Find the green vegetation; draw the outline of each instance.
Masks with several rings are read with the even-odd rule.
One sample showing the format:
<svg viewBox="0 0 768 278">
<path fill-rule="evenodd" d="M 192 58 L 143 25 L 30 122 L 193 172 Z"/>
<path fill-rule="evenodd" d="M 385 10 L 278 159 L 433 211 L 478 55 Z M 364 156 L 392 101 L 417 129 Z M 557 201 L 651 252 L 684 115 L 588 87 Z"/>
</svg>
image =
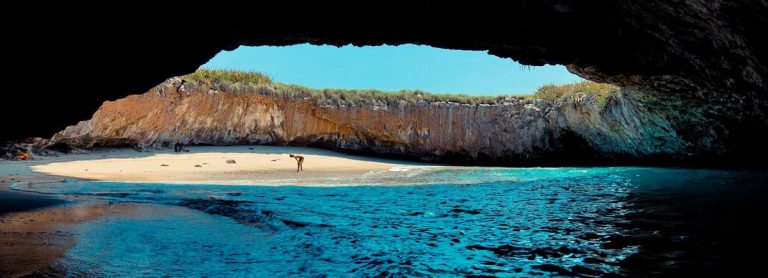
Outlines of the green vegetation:
<svg viewBox="0 0 768 278">
<path fill-rule="evenodd" d="M 553 102 L 564 97 L 569 97 L 578 93 L 582 93 L 594 96 L 600 106 L 604 105 L 607 98 L 615 92 L 619 88 L 614 85 L 602 83 L 598 83 L 591 81 L 583 81 L 575 83 L 560 85 L 555 85 L 551 84 L 540 87 L 533 95 L 532 98 L 541 99 L 546 101 Z"/>
<path fill-rule="evenodd" d="M 503 102 L 510 99 L 518 99 L 522 97 L 498 96 L 471 96 L 459 94 L 433 94 L 417 90 L 403 90 L 395 92 L 388 92 L 376 90 L 315 89 L 295 85 L 273 82 L 270 77 L 263 73 L 232 70 L 218 70 L 201 69 L 182 78 L 192 83 L 198 87 L 237 94 L 246 93 L 257 93 L 263 95 L 288 97 L 293 98 L 307 98 L 316 100 L 319 104 L 326 105 L 388 104 L 398 104 L 402 101 L 409 103 L 416 103 L 421 101 L 430 102 L 452 102 L 466 104 L 494 104 Z"/>
<path fill-rule="evenodd" d="M 404 90 L 393 92 L 374 90 L 316 89 L 295 85 L 274 82 L 268 75 L 262 73 L 233 70 L 218 70 L 201 69 L 182 78 L 193 83 L 201 89 L 209 89 L 236 94 L 249 93 L 257 93 L 263 95 L 316 100 L 318 104 L 340 106 L 371 104 L 387 105 L 404 103 L 435 102 L 450 102 L 464 104 L 494 104 L 529 99 L 541 99 L 552 102 L 563 97 L 567 97 L 577 93 L 585 93 L 591 95 L 596 95 L 599 103 L 604 104 L 605 100 L 617 87 L 612 85 L 585 81 L 563 85 L 545 85 L 538 89 L 533 95 L 523 96 L 471 96 L 460 94 L 434 94 L 416 90 Z"/>
<path fill-rule="evenodd" d="M 217 69 L 198 69 L 198 70 L 188 75 L 184 76 L 184 80 L 191 81 L 202 87 L 207 87 L 216 90 L 235 93 L 253 91 L 258 86 L 272 83 L 271 77 L 263 73 L 252 71 L 229 70 Z"/>
<path fill-rule="evenodd" d="M 313 89 L 301 86 L 276 83 L 268 85 L 255 86 L 250 92 L 254 92 L 264 95 L 293 98 L 311 99 L 316 101 L 322 105 L 331 105 L 340 106 L 369 104 L 374 105 L 409 103 L 428 102 L 451 102 L 465 104 L 492 104 L 501 103 L 510 98 L 518 98 L 520 97 L 497 96 L 471 96 L 456 94 L 432 94 L 417 90 L 403 90 L 395 92 L 390 92 L 375 90 L 356 90 L 334 89 Z"/>
</svg>

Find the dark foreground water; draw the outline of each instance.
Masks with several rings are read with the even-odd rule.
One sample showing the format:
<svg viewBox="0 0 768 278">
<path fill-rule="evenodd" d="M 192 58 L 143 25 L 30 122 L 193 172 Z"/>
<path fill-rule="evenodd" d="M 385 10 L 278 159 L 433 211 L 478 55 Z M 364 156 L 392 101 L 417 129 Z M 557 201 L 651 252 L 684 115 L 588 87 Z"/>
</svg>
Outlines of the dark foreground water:
<svg viewBox="0 0 768 278">
<path fill-rule="evenodd" d="M 422 172 L 417 175 L 420 180 L 434 178 L 442 183 L 410 186 L 284 187 L 128 184 L 102 182 L 20 185 L 17 189 L 57 194 L 90 195 L 114 201 L 144 203 L 130 213 L 116 214 L 79 225 L 75 245 L 54 267 L 73 276 L 254 276 L 258 277 L 461 276 L 595 276 L 618 275 L 622 276 L 742 274 L 768 266 L 768 233 L 762 228 L 768 218 L 768 173 L 754 172 L 650 168 L 470 168 Z"/>
</svg>

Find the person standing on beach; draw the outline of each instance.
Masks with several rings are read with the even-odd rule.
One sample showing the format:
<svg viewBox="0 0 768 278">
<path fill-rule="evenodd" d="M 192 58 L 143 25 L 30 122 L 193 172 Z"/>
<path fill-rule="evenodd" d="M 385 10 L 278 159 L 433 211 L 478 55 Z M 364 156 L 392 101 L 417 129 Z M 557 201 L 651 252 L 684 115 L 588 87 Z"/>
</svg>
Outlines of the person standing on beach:
<svg viewBox="0 0 768 278">
<path fill-rule="evenodd" d="M 303 165 L 304 157 L 300 155 L 298 155 L 290 154 L 289 156 L 297 161 L 297 172 L 303 170 Z"/>
</svg>

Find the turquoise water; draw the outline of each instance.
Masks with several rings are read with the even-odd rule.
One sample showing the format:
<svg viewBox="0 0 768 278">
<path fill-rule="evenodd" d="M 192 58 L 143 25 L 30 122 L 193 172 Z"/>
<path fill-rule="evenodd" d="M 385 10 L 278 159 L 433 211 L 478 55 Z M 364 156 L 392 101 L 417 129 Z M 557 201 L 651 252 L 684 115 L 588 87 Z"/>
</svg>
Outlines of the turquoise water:
<svg viewBox="0 0 768 278">
<path fill-rule="evenodd" d="M 757 172 L 651 168 L 468 168 L 435 170 L 426 175 L 441 183 L 409 186 L 349 186 L 337 187 L 166 185 L 93 182 L 21 185 L 17 189 L 55 194 L 86 195 L 115 202 L 140 203 L 133 211 L 101 218 L 78 226 L 76 245 L 57 263 L 57 268 L 72 275 L 117 276 L 254 276 L 258 277 L 463 276 L 578 276 L 679 274 L 728 272 L 759 265 L 765 258 L 766 239 L 759 225 L 768 204 L 767 173 Z"/>
</svg>

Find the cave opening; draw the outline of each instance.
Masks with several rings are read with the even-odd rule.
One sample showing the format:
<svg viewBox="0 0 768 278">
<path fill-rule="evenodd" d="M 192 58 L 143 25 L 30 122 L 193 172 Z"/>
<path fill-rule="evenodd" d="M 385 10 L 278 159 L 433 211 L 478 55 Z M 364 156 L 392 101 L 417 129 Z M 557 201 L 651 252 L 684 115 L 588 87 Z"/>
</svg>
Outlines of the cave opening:
<svg viewBox="0 0 768 278">
<path fill-rule="evenodd" d="M 396 46 L 342 47 L 303 44 L 283 47 L 243 47 L 219 53 L 193 73 L 170 78 L 146 92 L 105 103 L 90 119 L 71 126 L 43 142 L 53 146 L 67 145 L 88 149 L 100 146 L 120 146 L 146 150 L 167 147 L 168 142 L 202 145 L 270 145 L 315 146 L 342 152 L 458 164 L 506 165 L 532 165 L 589 164 L 633 150 L 604 150 L 595 145 L 595 139 L 621 141 L 616 129 L 602 130 L 588 121 L 597 117 L 600 125 L 628 126 L 623 118 L 601 114 L 615 105 L 625 94 L 619 87 L 584 80 L 561 65 L 527 66 L 480 51 L 453 50 L 410 44 Z"/>
<path fill-rule="evenodd" d="M 702 157 L 719 165 L 764 160 L 768 150 L 763 143 L 768 137 L 766 126 L 765 48 L 760 31 L 764 29 L 766 5 L 740 1 L 724 3 L 638 3 L 625 1 L 602 3 L 521 1 L 474 4 L 440 4 L 429 1 L 417 1 L 406 5 L 395 3 L 260 3 L 259 10 L 292 11 L 296 15 L 287 21 L 282 13 L 263 13 L 255 23 L 249 9 L 238 9 L 242 14 L 223 21 L 208 21 L 194 24 L 193 28 L 177 28 L 174 22 L 154 21 L 124 29 L 121 17 L 84 14 L 77 16 L 85 21 L 70 21 L 71 16 L 54 12 L 43 14 L 59 23 L 47 29 L 18 29 L 8 34 L 16 43 L 9 53 L 19 53 L 7 61 L 8 67 L 17 69 L 7 84 L 6 105 L 0 112 L 6 119 L 0 141 L 48 136 L 92 115 L 103 102 L 142 92 L 170 77 L 189 74 L 222 50 L 233 50 L 240 46 L 284 46 L 302 44 L 344 46 L 418 45 L 483 52 L 534 66 L 558 64 L 586 79 L 644 92 L 634 94 L 650 114 L 663 117 L 635 123 L 656 123 L 652 130 L 638 129 L 626 134 L 628 138 L 645 137 L 650 144 L 629 144 L 595 143 L 616 150 L 632 148 L 629 157 L 661 149 L 663 154 L 675 153 L 678 160 L 696 161 Z M 31 110 L 45 111 L 56 117 L 22 117 Z M 32 74 L 50 66 L 59 67 L 58 74 Z M 639 103 L 606 100 L 606 103 L 627 107 Z M 606 111 L 618 116 L 627 111 L 616 106 Z M 70 83 L 86 79 L 88 85 L 71 88 Z M 55 45 L 55 51 L 40 51 L 36 46 Z M 663 137 L 680 139 L 678 143 L 668 144 Z M 106 27 L 113 31 L 105 32 L 95 26 Z M 27 92 L 34 87 L 35 94 L 9 92 Z M 101 24 L 82 24 L 97 21 Z"/>
<path fill-rule="evenodd" d="M 659 79 L 615 80 L 596 73 L 590 68 L 574 64 L 529 66 L 495 51 L 442 48 L 419 44 L 365 46 L 305 44 L 242 46 L 219 52 L 206 61 L 200 61 L 198 71 L 168 79 L 148 91 L 131 91 L 131 93 L 168 92 L 162 86 L 172 85 L 174 78 L 181 82 L 169 89 L 184 93 L 255 93 L 262 96 L 281 96 L 288 99 L 314 99 L 321 108 L 343 108 L 341 112 L 321 115 L 314 127 L 333 124 L 335 131 L 321 130 L 319 135 L 285 138 L 283 131 L 272 131 L 260 121 L 255 129 L 252 124 L 238 123 L 239 129 L 232 130 L 230 119 L 209 115 L 209 129 L 202 129 L 209 138 L 182 138 L 168 131 L 157 134 L 139 131 L 141 127 L 116 126 L 97 130 L 81 127 L 97 121 L 99 113 L 108 102 L 87 121 L 89 115 L 61 124 L 49 133 L 38 133 L 44 140 L 27 141 L 14 146 L 18 149 L 68 145 L 89 148 L 95 146 L 124 146 L 142 149 L 163 147 L 163 143 L 178 140 L 205 145 L 259 144 L 314 145 L 340 151 L 373 155 L 389 155 L 420 160 L 468 164 L 501 165 L 593 165 L 614 164 L 722 166 L 722 159 L 735 160 L 738 167 L 758 165 L 743 159 L 765 153 L 764 148 L 755 151 L 745 147 L 767 136 L 761 131 L 744 134 L 751 122 L 764 123 L 761 119 L 744 120 L 759 114 L 765 102 L 755 102 L 753 111 L 741 111 L 742 115 L 729 114 L 734 109 L 743 106 L 744 97 L 726 93 L 714 101 L 701 99 L 702 90 L 691 86 L 680 86 L 675 77 L 661 76 L 666 83 L 654 83 Z M 430 128 L 412 124 L 426 121 L 423 116 L 407 112 L 389 115 L 394 121 L 380 121 L 384 117 L 378 114 L 372 124 L 360 122 L 360 111 L 349 111 L 348 106 L 369 105 L 374 112 L 382 107 L 398 106 L 402 101 L 413 104 L 419 102 L 501 107 L 490 115 L 481 115 L 495 108 L 482 108 L 470 116 L 453 116 L 453 108 Z M 178 122 L 159 123 L 182 130 L 194 121 L 177 118 Z M 109 111 L 100 114 L 131 115 L 132 111 Z M 170 105 L 180 105 L 180 99 L 166 99 Z M 220 132 L 215 130 L 216 125 L 227 126 L 228 130 Z M 129 116 L 115 122 L 137 122 Z M 233 73 L 250 76 L 240 81 Z M 112 99 L 119 103 L 132 97 Z M 282 126 L 271 115 L 272 124 Z M 293 109 L 290 113 L 308 113 Z M 427 139 L 436 135 L 445 139 Z M 438 129 L 448 130 L 441 135 Z M 599 83 L 587 79 L 610 82 Z"/>
</svg>

